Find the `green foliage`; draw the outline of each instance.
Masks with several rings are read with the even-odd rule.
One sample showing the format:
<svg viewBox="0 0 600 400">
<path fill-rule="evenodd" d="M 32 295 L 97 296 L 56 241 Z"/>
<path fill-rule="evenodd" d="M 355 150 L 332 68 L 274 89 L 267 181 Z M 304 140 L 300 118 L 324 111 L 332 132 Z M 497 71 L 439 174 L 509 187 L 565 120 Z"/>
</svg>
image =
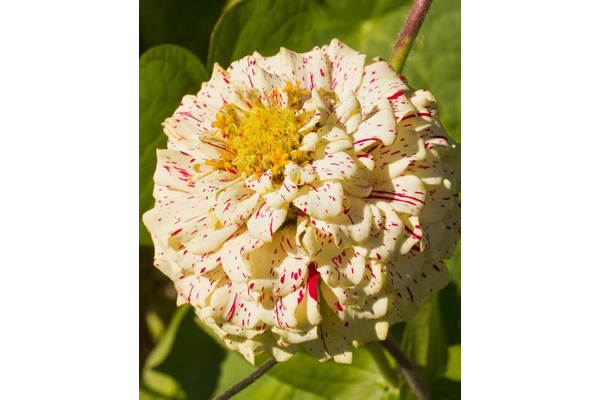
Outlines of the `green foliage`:
<svg viewBox="0 0 600 400">
<path fill-rule="evenodd" d="M 426 88 L 434 94 L 437 100 L 441 120 L 448 133 L 456 140 L 460 142 L 460 118 L 461 114 L 460 89 L 461 78 L 460 57 L 461 46 L 460 13 L 460 0 L 440 0 L 434 2 L 424 22 L 403 72 L 413 87 Z"/>
<path fill-rule="evenodd" d="M 140 244 L 152 245 L 149 235 L 141 222 L 141 215 L 153 206 L 152 190 L 153 186 L 153 177 L 156 166 L 156 149 L 166 147 L 166 137 L 163 133 L 161 124 L 167 117 L 171 116 L 185 94 L 196 93 L 200 88 L 201 83 L 209 78 L 205 68 L 195 55 L 186 49 L 172 45 L 161 45 L 150 50 L 141 57 L 139 65 L 140 92 L 139 109 L 139 153 L 140 159 L 139 166 L 140 226 Z"/>
<path fill-rule="evenodd" d="M 319 23 L 315 33 L 315 43 L 322 45 L 330 42 L 333 38 L 337 38 L 351 47 L 364 53 L 370 58 L 378 57 L 387 58 L 393 47 L 401 27 L 412 5 L 412 1 L 406 0 L 324 0 L 319 9 Z"/>
<path fill-rule="evenodd" d="M 316 20 L 314 0 L 297 0 L 291 1 L 269 0 L 248 0 L 235 3 L 225 12 L 216 25 L 212 36 L 208 58 L 208 65 L 212 66 L 216 62 L 225 68 L 232 62 L 256 51 L 265 56 L 274 55 L 283 47 L 297 51 L 304 51 L 309 50 L 312 44 L 311 37 Z"/>
<path fill-rule="evenodd" d="M 140 55 L 152 47 L 163 44 L 175 44 L 186 48 L 195 54 L 202 62 L 206 62 L 207 55 L 211 32 L 225 5 L 225 0 L 179 0 L 175 2 L 160 0 L 140 0 L 139 4 L 140 16 Z"/>
<path fill-rule="evenodd" d="M 194 313 L 192 307 L 186 306 L 177 310 L 168 328 L 148 358 L 142 373 L 141 389 L 146 396 L 158 398 L 181 399 L 193 399 L 208 398 L 214 390 L 220 372 L 217 367 L 226 355 L 225 351 L 220 347 L 197 325 L 198 321 L 194 317 Z"/>
<path fill-rule="evenodd" d="M 458 343 L 458 367 L 457 362 L 456 348 L 452 352 L 452 358 L 449 349 L 449 344 L 460 341 L 460 327 L 459 323 L 460 303 L 456 285 L 452 283 L 436 295 L 424 306 L 416 317 L 406 323 L 402 333 L 401 348 L 416 367 L 430 388 L 445 395 L 439 398 L 457 398 L 447 396 L 451 395 L 453 388 L 460 384 L 460 347 Z M 401 385 L 401 399 L 414 400 L 414 396 L 404 380 Z M 459 380 L 455 380 L 458 375 Z"/>
<path fill-rule="evenodd" d="M 140 215 L 152 206 L 152 178 L 156 165 L 156 149 L 167 147 L 161 123 L 175 111 L 183 95 L 198 92 L 202 82 L 207 81 L 214 61 L 226 67 L 233 61 L 256 51 L 266 56 L 276 54 L 281 46 L 301 52 L 326 44 L 335 37 L 371 57 L 388 57 L 412 3 L 408 0 L 181 0 L 175 3 L 155 0 L 141 0 L 140 5 L 140 51 L 158 44 L 171 43 L 146 50 L 140 61 Z M 190 306 L 178 309 L 169 324 L 164 324 L 173 310 L 162 310 L 160 301 L 144 301 L 143 319 L 149 342 L 158 340 L 141 370 L 140 399 L 206 399 L 223 391 L 255 369 L 237 353 L 227 350 L 222 341 L 196 319 Z M 365 348 L 355 349 L 353 365 L 322 364 L 302 350 L 287 362 L 279 364 L 251 386 L 237 395 L 234 399 L 330 399 L 353 398 L 376 399 L 414 399 L 414 395 L 401 378 L 397 388 L 386 380 L 371 352 Z M 454 257 L 447 262 L 451 275 L 451 284 L 435 296 L 412 321 L 392 326 L 389 337 L 399 343 L 426 381 L 434 399 L 460 399 L 460 250 L 459 246 Z M 429 89 L 436 96 L 443 124 L 455 139 L 460 140 L 460 0 L 436 0 L 414 45 L 403 73 L 413 87 Z M 141 273 L 141 298 L 164 292 L 166 279 L 154 278 L 147 270 L 153 268 L 148 261 Z M 152 245 L 146 229 L 140 224 L 140 244 Z M 265 355 L 257 357 L 257 365 L 267 359 Z"/>
<path fill-rule="evenodd" d="M 218 394 L 246 376 L 254 369 L 240 354 L 226 350 L 224 344 L 196 319 L 192 307 L 184 306 L 177 311 L 165 333 L 149 357 L 142 372 L 141 397 L 148 399 L 196 399 Z M 370 352 L 364 348 L 354 349 L 352 365 L 319 362 L 302 350 L 288 361 L 277 365 L 258 381 L 238 395 L 236 399 L 335 399 L 354 398 L 385 399 L 398 398 L 399 388 L 391 386 L 385 379 Z M 445 289 L 423 308 L 416 318 L 407 323 L 401 337 L 402 348 L 419 369 L 433 391 L 445 399 L 456 399 L 460 393 L 460 344 L 448 347 L 449 339 L 457 328 L 455 324 L 448 324 L 442 313 L 442 299 L 457 296 L 456 287 L 452 285 Z M 404 400 L 414 398 L 406 383 L 402 381 L 400 387 L 400 395 Z M 266 359 L 265 355 L 257 358 L 257 366 Z"/>
</svg>

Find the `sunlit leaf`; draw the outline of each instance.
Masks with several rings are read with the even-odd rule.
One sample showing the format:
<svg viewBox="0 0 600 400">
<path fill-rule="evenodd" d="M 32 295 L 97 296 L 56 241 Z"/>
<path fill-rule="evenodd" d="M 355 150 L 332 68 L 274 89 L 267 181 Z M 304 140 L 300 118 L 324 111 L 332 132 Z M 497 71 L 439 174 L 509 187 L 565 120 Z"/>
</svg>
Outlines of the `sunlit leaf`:
<svg viewBox="0 0 600 400">
<path fill-rule="evenodd" d="M 256 51 L 265 56 L 275 55 L 281 47 L 297 51 L 308 51 L 312 46 L 312 32 L 316 21 L 315 8 L 316 4 L 315 0 L 299 0 L 289 1 L 267 0 L 244 0 L 236 3 L 226 10 L 215 27 L 210 45 L 208 63 L 210 69 L 215 61 L 225 68 L 232 62 Z"/>
</svg>

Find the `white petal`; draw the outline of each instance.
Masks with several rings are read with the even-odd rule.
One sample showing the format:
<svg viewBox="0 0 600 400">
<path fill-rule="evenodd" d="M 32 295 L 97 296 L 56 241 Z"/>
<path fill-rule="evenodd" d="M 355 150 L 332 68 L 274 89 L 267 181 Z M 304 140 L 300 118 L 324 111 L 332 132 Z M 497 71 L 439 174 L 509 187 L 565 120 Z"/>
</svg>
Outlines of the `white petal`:
<svg viewBox="0 0 600 400">
<path fill-rule="evenodd" d="M 355 132 L 359 125 L 362 117 L 360 110 L 360 103 L 351 92 L 345 99 L 340 102 L 332 112 L 326 122 L 326 126 L 335 126 L 344 129 L 347 133 L 351 133 Z"/>
<path fill-rule="evenodd" d="M 185 249 L 174 253 L 171 259 L 183 270 L 191 272 L 197 276 L 201 276 L 210 272 L 221 265 L 220 253 L 219 251 L 202 254 L 192 254 L 189 250 Z"/>
<path fill-rule="evenodd" d="M 425 185 L 427 193 L 427 200 L 425 206 L 419 215 L 419 219 L 422 224 L 440 221 L 454 208 L 455 203 L 453 195 L 453 191 L 449 180 L 444 179 L 440 185 Z"/>
<path fill-rule="evenodd" d="M 175 280 L 175 285 L 179 295 L 194 307 L 207 307 L 207 299 L 215 290 L 222 279 L 227 279 L 225 274 L 222 268 L 216 268 L 205 274 L 198 277 L 193 276 L 185 277 Z"/>
<path fill-rule="evenodd" d="M 210 297 L 208 306 L 202 309 L 201 314 L 203 318 L 212 318 L 218 323 L 222 324 L 221 329 L 230 334 L 240 336 L 244 336 L 244 330 L 250 330 L 260 323 L 259 314 L 254 303 L 243 300 L 230 281 L 225 279 L 221 281 Z M 251 336 L 257 335 L 258 331 L 250 332 Z"/>
<path fill-rule="evenodd" d="M 247 230 L 241 231 L 231 238 L 224 244 L 222 253 L 222 266 L 229 278 L 236 283 L 245 283 L 251 278 L 252 274 L 251 264 L 248 261 L 248 254 L 260 249 L 264 242 L 255 238 Z"/>
<path fill-rule="evenodd" d="M 409 87 L 401 80 L 391 66 L 384 61 L 367 64 L 364 69 L 364 75 L 360 85 L 357 91 L 357 95 L 361 100 L 361 105 L 364 100 L 371 99 L 387 98 L 400 91 L 410 91 Z"/>
<path fill-rule="evenodd" d="M 365 61 L 366 56 L 350 48 L 336 39 L 333 39 L 329 46 L 324 46 L 323 49 L 329 60 L 331 69 L 331 80 L 332 78 L 331 88 L 337 93 L 343 95 L 347 93 L 356 91 L 362 79 Z"/>
<path fill-rule="evenodd" d="M 319 260 L 318 265 L 318 270 L 324 282 L 330 287 L 335 287 L 350 288 L 362 282 L 367 259 L 355 252 L 354 248 L 351 247 L 346 249 L 336 257 L 328 259 L 324 258 Z"/>
<path fill-rule="evenodd" d="M 404 229 L 402 235 L 400 239 L 402 243 L 401 244 L 400 254 L 407 254 L 410 250 L 416 248 L 418 251 L 420 248 L 419 244 L 423 236 L 423 232 L 421 226 L 419 222 L 419 217 L 414 216 L 410 216 L 407 214 L 400 214 L 400 217 L 404 225 Z"/>
<path fill-rule="evenodd" d="M 211 125 L 216 119 L 216 115 L 219 111 L 219 107 L 205 102 L 195 96 L 190 95 L 186 95 L 172 117 L 166 121 L 172 126 L 177 135 L 191 143 L 197 143 L 197 138 L 198 132 L 215 131 Z"/>
<path fill-rule="evenodd" d="M 370 206 L 373 217 L 370 234 L 367 240 L 357 247 L 357 251 L 362 255 L 385 262 L 399 252 L 401 242 L 399 239 L 404 229 L 401 221 L 395 211 L 386 202 L 380 202 Z"/>
<path fill-rule="evenodd" d="M 266 243 L 258 250 L 249 254 L 249 261 L 251 268 L 251 276 L 249 283 L 251 290 L 258 292 L 268 292 L 272 293 L 276 296 L 284 296 L 296 290 L 303 285 L 306 276 L 309 260 L 297 252 L 297 247 L 295 241 L 295 227 L 289 226 L 275 233 L 272 242 Z"/>
<path fill-rule="evenodd" d="M 352 180 L 356 175 L 358 168 L 353 158 L 344 152 L 339 152 L 327 155 L 323 158 L 313 161 L 312 165 L 320 180 L 323 181 L 334 179 L 345 180 Z"/>
<path fill-rule="evenodd" d="M 308 256 L 316 258 L 319 257 L 335 257 L 342 252 L 344 248 L 338 246 L 331 233 L 326 233 L 310 225 L 306 230 L 302 239 L 302 246 Z"/>
<path fill-rule="evenodd" d="M 276 297 L 264 295 L 260 298 L 266 311 L 263 318 L 267 322 L 272 325 L 285 329 L 292 328 L 298 335 L 297 340 L 301 337 L 311 340 L 305 335 L 311 335 L 312 328 L 321 323 L 322 319 L 320 312 L 318 291 L 319 275 L 314 265 L 309 263 L 304 282 L 294 291 L 282 297 L 274 298 Z"/>
<path fill-rule="evenodd" d="M 232 225 L 219 227 L 215 223 L 214 217 L 207 213 L 184 222 L 179 229 L 171 232 L 170 236 L 183 244 L 190 252 L 199 254 L 211 252 L 216 250 L 238 230 L 239 225 Z"/>
<path fill-rule="evenodd" d="M 345 312 L 350 313 L 347 318 L 357 317 L 360 318 L 378 318 L 384 316 L 387 308 L 387 301 L 385 296 L 377 296 L 384 286 L 387 273 L 386 265 L 376 260 L 366 258 L 361 281 L 355 286 L 345 288 L 340 286 L 336 287 L 327 286 L 325 282 L 320 286 L 324 296 L 331 296 L 326 299 L 330 308 L 341 315 Z"/>
<path fill-rule="evenodd" d="M 209 199 L 215 196 L 218 191 L 224 189 L 229 185 L 233 183 L 238 179 L 237 175 L 221 170 L 215 170 L 215 171 L 199 179 L 195 184 L 196 188 L 196 192 L 200 194 L 202 198 Z"/>
<path fill-rule="evenodd" d="M 166 187 L 170 190 L 176 190 L 184 192 L 195 193 L 195 182 L 190 178 L 198 174 L 194 168 L 195 164 L 209 173 L 209 167 L 204 165 L 205 157 L 201 152 L 193 152 L 187 153 L 182 151 L 157 149 L 157 168 L 154 177 L 155 185 Z"/>
<path fill-rule="evenodd" d="M 422 226 L 423 231 L 422 250 L 427 252 L 433 259 L 442 258 L 446 259 L 451 257 L 454 251 L 456 245 L 460 237 L 461 228 L 460 219 L 460 207 L 458 204 L 446 217 L 444 220 L 432 223 L 423 223 Z"/>
<path fill-rule="evenodd" d="M 356 197 L 352 196 L 344 196 L 344 204 L 343 212 L 331 219 L 327 220 L 322 220 L 312 219 L 312 226 L 325 233 L 332 235 L 335 243 L 337 247 L 345 248 L 350 244 L 359 244 L 365 241 L 369 236 L 371 228 L 372 218 L 372 214 L 371 209 L 367 203 Z"/>
<path fill-rule="evenodd" d="M 421 180 L 414 176 L 401 176 L 386 182 L 382 182 L 375 184 L 368 198 L 374 201 L 385 201 L 397 211 L 413 215 L 418 215 L 425 205 L 426 191 L 425 187 Z"/>
<path fill-rule="evenodd" d="M 351 180 L 343 182 L 344 191 L 349 194 L 357 197 L 364 198 L 369 196 L 373 188 L 371 184 L 365 180 L 358 177 Z"/>
<path fill-rule="evenodd" d="M 221 66 L 216 63 L 215 62 L 212 75 L 210 80 L 202 85 L 202 89 L 197 94 L 199 101 L 213 106 L 219 109 L 226 104 L 234 104 L 239 107 L 248 108 L 245 102 L 235 90 L 231 84 L 231 79 L 228 72 L 224 70 Z"/>
<path fill-rule="evenodd" d="M 143 222 L 149 230 L 156 243 L 158 241 L 162 246 L 166 248 L 170 246 L 170 238 L 181 230 L 187 222 L 201 218 L 208 210 L 210 206 L 209 202 L 205 201 L 204 197 L 192 196 L 186 196 L 168 202 L 163 204 L 161 199 L 157 199 L 156 205 L 154 209 L 150 210 L 143 215 Z"/>
<path fill-rule="evenodd" d="M 307 184 L 312 182 L 318 177 L 312 165 L 308 164 L 303 167 L 299 167 L 296 163 L 291 162 L 285 165 L 285 175 L 287 179 L 291 182 L 296 182 L 299 186 Z"/>
<path fill-rule="evenodd" d="M 325 219 L 332 218 L 338 215 L 342 212 L 342 208 L 343 188 L 341 182 L 331 181 L 328 181 L 305 185 L 300 189 L 299 194 L 293 201 L 294 205 L 305 213 L 317 219 Z"/>
<path fill-rule="evenodd" d="M 401 130 L 398 134 L 398 136 L 392 145 L 384 147 L 378 147 L 370 153 L 374 158 L 375 161 L 371 176 L 371 183 L 375 184 L 379 181 L 387 181 L 398 176 L 407 169 L 412 162 L 425 159 L 426 152 L 423 140 L 419 136 L 414 130 Z M 408 170 L 405 174 L 412 175 Z"/>
<path fill-rule="evenodd" d="M 240 82 L 251 88 L 255 88 L 261 92 L 261 103 L 267 104 L 267 100 L 266 96 L 275 88 L 280 88 L 285 87 L 285 80 L 284 78 L 265 71 L 264 69 L 257 65 L 257 60 L 252 56 L 247 56 L 239 60 L 233 62 L 230 66 L 227 71 L 229 73 L 231 81 Z"/>
<path fill-rule="evenodd" d="M 330 88 L 329 66 L 326 58 L 317 46 L 309 52 L 305 53 L 298 53 L 282 48 L 278 54 L 272 57 L 261 57 L 259 53 L 254 53 L 255 58 L 260 66 L 270 72 L 284 75 L 293 82 L 301 82 L 301 89 L 310 90 L 323 87 Z"/>
<path fill-rule="evenodd" d="M 255 192 L 259 194 L 263 194 L 268 192 L 272 190 L 272 185 L 273 175 L 272 170 L 268 170 L 258 177 L 251 177 L 246 180 L 246 185 Z"/>
<path fill-rule="evenodd" d="M 367 153 L 359 151 L 360 152 L 355 152 L 357 160 L 361 164 L 363 168 L 369 171 L 373 171 L 375 163 L 375 158 L 371 155 Z"/>
<path fill-rule="evenodd" d="M 295 199 L 299 196 L 300 192 L 296 183 L 287 177 L 286 176 L 283 183 L 277 186 L 275 191 L 263 194 L 263 198 L 270 207 L 279 209 L 288 207 L 289 202 Z"/>
<path fill-rule="evenodd" d="M 261 196 L 247 187 L 244 181 L 240 180 L 234 184 L 229 186 L 218 193 L 214 208 L 214 216 L 220 221 L 222 225 L 237 225 L 246 221 L 254 210 Z"/>
<path fill-rule="evenodd" d="M 273 208 L 264 202 L 261 203 L 253 214 L 250 217 L 247 222 L 248 229 L 253 236 L 266 242 L 270 242 L 273 236 L 280 226 L 285 222 L 288 210 L 284 208 L 278 209 Z"/>
<path fill-rule="evenodd" d="M 387 146 L 392 144 L 396 138 L 396 122 L 392 111 L 388 108 L 383 108 L 378 111 L 369 118 L 362 122 L 356 131 L 353 135 L 354 145 L 355 151 L 360 151 L 370 146 L 379 144 Z"/>
</svg>

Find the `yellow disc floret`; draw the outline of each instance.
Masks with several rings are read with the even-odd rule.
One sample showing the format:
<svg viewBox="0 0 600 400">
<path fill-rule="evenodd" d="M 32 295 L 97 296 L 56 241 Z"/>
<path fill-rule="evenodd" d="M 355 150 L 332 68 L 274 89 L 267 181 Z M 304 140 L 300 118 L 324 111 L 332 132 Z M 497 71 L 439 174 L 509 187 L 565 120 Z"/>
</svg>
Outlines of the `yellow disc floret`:
<svg viewBox="0 0 600 400">
<path fill-rule="evenodd" d="M 216 169 L 224 169 L 233 170 L 238 173 L 244 172 L 249 175 L 257 175 L 271 169 L 275 180 L 282 180 L 284 167 L 290 161 L 302 163 L 310 159 L 310 155 L 304 151 L 298 150 L 307 132 L 300 133 L 299 131 L 306 116 L 298 115 L 300 97 L 305 91 L 298 90 L 299 83 L 294 88 L 289 81 L 287 87 L 282 90 L 288 95 L 287 106 L 281 106 L 278 90 L 273 92 L 271 105 L 256 104 L 248 111 L 234 110 L 235 106 L 225 105 L 219 112 L 212 126 L 218 129 L 214 137 L 224 141 L 229 152 L 224 152 L 220 160 L 209 160 L 205 163 Z"/>
</svg>

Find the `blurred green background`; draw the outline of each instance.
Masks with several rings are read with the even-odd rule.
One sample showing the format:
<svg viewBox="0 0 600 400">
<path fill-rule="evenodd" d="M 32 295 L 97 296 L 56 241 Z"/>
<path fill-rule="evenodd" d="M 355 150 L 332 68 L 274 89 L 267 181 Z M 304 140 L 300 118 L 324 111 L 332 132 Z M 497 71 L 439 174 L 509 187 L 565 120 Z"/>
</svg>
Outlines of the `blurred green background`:
<svg viewBox="0 0 600 400">
<path fill-rule="evenodd" d="M 281 46 L 297 51 L 306 51 L 317 45 L 321 46 L 336 38 L 371 57 L 387 58 L 413 2 L 400 0 L 140 0 L 140 151 L 140 216 L 153 206 L 152 181 L 155 165 L 155 149 L 166 147 L 166 138 L 162 132 L 161 122 L 173 113 L 184 94 L 197 93 L 202 82 L 208 80 L 215 61 L 227 68 L 230 62 L 257 51 L 266 56 L 275 55 Z M 195 319 L 193 311 L 189 307 L 175 308 L 175 292 L 170 281 L 152 266 L 153 250 L 150 238 L 140 221 L 140 336 L 140 399 L 206 399 L 221 392 L 254 369 L 240 355 L 230 351 Z M 414 399 L 413 394 L 402 379 L 397 383 L 386 381 L 369 350 L 355 349 L 353 365 L 321 364 L 301 351 L 286 363 L 277 365 L 258 381 L 235 397 L 239 399 Z M 390 335 L 398 342 L 424 378 L 435 399 L 460 399 L 460 243 L 454 256 L 447 264 L 451 272 L 451 284 L 434 297 L 411 322 L 394 325 Z M 451 136 L 460 142 L 460 0 L 435 0 L 402 73 L 413 87 L 428 89 L 437 97 L 441 120 Z M 395 361 L 387 356 L 392 367 Z"/>
</svg>

